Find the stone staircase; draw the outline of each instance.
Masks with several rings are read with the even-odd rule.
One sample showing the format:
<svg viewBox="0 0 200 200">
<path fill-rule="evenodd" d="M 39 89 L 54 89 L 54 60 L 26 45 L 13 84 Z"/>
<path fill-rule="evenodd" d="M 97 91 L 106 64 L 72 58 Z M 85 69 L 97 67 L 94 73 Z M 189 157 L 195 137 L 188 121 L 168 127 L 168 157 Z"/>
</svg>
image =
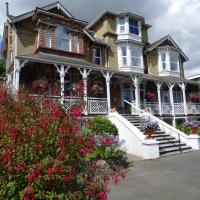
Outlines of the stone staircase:
<svg viewBox="0 0 200 200">
<path fill-rule="evenodd" d="M 176 154 L 180 153 L 187 152 L 191 151 L 193 149 L 191 147 L 186 145 L 185 143 L 181 142 L 174 137 L 170 135 L 159 129 L 158 128 L 155 132 L 155 133 L 153 136 L 154 139 L 159 142 L 159 150 L 160 156 L 164 156 Z M 122 116 L 126 118 L 129 122 L 139 129 L 140 131 L 144 133 L 145 132 L 141 130 L 140 126 L 142 122 L 144 119 L 138 115 L 122 114 Z"/>
</svg>

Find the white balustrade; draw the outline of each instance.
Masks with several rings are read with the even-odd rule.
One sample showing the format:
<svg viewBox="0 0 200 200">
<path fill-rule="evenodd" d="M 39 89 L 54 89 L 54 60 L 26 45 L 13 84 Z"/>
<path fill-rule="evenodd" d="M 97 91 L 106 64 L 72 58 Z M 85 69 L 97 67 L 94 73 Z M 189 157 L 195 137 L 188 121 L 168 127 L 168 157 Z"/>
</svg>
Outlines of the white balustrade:
<svg viewBox="0 0 200 200">
<path fill-rule="evenodd" d="M 174 109 L 175 115 L 180 115 L 184 114 L 184 103 L 174 103 Z"/>
<path fill-rule="evenodd" d="M 162 113 L 166 115 L 171 115 L 172 113 L 172 109 L 171 104 L 167 103 L 162 103 L 162 107 L 161 105 L 162 109 Z"/>
<path fill-rule="evenodd" d="M 151 114 L 159 114 L 159 104 L 156 102 L 145 102 L 147 103 L 143 104 L 142 108 L 143 106 L 143 108 L 147 108 Z"/>
<path fill-rule="evenodd" d="M 192 115 L 196 114 L 194 115 L 199 114 L 200 114 L 200 103 L 189 103 L 187 104 L 188 114 Z"/>
<path fill-rule="evenodd" d="M 65 97 L 64 99 L 64 103 L 63 101 L 65 109 L 66 110 L 68 110 L 69 109 L 80 101 L 82 99 L 79 97 L 75 97 L 71 96 L 73 97 Z"/>
<path fill-rule="evenodd" d="M 88 97 L 88 113 L 91 114 L 107 114 L 108 112 L 108 108 L 107 99 L 105 98 L 94 98 Z"/>
</svg>

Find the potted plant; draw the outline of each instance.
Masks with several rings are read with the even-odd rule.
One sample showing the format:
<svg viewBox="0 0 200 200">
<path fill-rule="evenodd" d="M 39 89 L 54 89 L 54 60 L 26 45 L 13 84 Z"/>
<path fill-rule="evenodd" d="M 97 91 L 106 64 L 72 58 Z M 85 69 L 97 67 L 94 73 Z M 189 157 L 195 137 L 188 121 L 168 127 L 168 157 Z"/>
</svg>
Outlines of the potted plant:
<svg viewBox="0 0 200 200">
<path fill-rule="evenodd" d="M 200 126 L 200 121 L 192 121 L 190 122 L 186 122 L 185 121 L 184 126 L 188 127 L 189 130 L 191 134 L 198 134 L 198 129 Z"/>
<path fill-rule="evenodd" d="M 157 97 L 156 93 L 152 92 L 147 92 L 144 98 L 148 101 L 151 102 L 156 101 Z"/>
<path fill-rule="evenodd" d="M 155 121 L 146 120 L 141 124 L 141 128 L 145 133 L 146 136 L 147 134 L 147 139 L 153 139 L 152 135 L 153 135 L 155 130 L 159 127 L 158 123 Z"/>
</svg>

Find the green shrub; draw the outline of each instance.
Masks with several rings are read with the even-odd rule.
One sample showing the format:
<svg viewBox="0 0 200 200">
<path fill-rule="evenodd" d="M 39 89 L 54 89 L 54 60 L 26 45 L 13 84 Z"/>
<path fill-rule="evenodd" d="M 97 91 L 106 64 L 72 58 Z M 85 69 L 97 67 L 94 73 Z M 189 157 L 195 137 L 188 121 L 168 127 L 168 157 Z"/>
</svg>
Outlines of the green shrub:
<svg viewBox="0 0 200 200">
<path fill-rule="evenodd" d="M 99 134 L 107 133 L 109 134 L 116 135 L 114 136 L 118 135 L 118 130 L 114 124 L 112 124 L 112 122 L 105 117 L 101 116 L 98 116 L 94 117 L 91 121 L 91 127 L 90 127 L 93 132 Z"/>
</svg>

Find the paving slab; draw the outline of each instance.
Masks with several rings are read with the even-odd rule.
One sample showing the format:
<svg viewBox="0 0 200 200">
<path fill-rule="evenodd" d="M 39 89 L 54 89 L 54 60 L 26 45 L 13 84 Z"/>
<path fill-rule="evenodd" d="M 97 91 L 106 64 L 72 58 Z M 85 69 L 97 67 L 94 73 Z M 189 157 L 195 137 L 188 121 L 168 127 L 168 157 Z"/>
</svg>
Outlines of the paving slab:
<svg viewBox="0 0 200 200">
<path fill-rule="evenodd" d="M 111 185 L 111 191 L 109 195 L 108 200 L 200 200 L 200 151 L 196 151 L 192 152 L 186 153 L 165 157 L 153 160 L 144 160 L 134 161 L 132 165 L 128 170 L 128 174 L 125 181 L 119 181 L 118 185 Z"/>
</svg>

